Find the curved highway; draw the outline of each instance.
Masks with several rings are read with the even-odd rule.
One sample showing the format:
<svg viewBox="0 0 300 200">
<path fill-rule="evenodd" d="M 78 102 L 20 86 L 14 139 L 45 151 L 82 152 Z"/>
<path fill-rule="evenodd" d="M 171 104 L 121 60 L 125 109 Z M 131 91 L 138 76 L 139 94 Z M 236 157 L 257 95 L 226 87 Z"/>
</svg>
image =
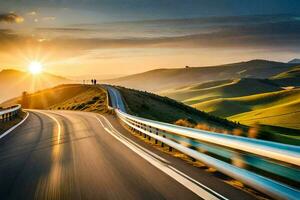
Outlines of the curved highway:
<svg viewBox="0 0 300 200">
<path fill-rule="evenodd" d="M 208 172 L 194 167 L 179 159 L 170 156 L 155 149 L 136 138 L 120 126 L 118 121 L 112 116 L 85 112 L 65 111 L 47 111 L 31 110 L 28 119 L 20 126 L 8 135 L 0 140 L 0 199 L 7 199 L 242 199 L 254 199 L 254 197 L 225 183 Z"/>
</svg>

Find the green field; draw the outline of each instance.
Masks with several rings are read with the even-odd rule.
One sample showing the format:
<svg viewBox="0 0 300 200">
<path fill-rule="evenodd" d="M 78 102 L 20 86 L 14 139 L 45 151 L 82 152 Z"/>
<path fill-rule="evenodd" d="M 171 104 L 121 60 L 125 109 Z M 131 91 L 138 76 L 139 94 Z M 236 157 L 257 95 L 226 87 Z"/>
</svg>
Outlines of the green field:
<svg viewBox="0 0 300 200">
<path fill-rule="evenodd" d="M 277 75 L 270 78 L 270 80 L 274 81 L 275 83 L 280 84 L 284 86 L 300 86 L 300 66 L 298 66 L 288 71 L 284 72 L 281 73 Z"/>
<path fill-rule="evenodd" d="M 251 111 L 265 109 L 273 107 L 278 108 L 282 106 L 297 102 L 297 101 L 300 96 L 300 89 L 292 89 L 288 90 L 284 90 L 259 94 L 240 97 L 230 98 L 221 98 L 192 105 L 200 110 L 204 110 L 215 115 L 223 117 L 229 117 L 241 113 L 249 112 Z"/>
<path fill-rule="evenodd" d="M 214 82 L 208 82 L 189 86 L 162 92 L 161 95 L 169 97 L 175 99 L 184 103 L 188 105 L 193 105 L 199 103 L 221 98 L 237 97 L 263 93 L 277 91 L 282 90 L 281 87 L 266 79 L 258 79 L 242 78 L 244 79 L 230 80 L 225 80 Z"/>
<path fill-rule="evenodd" d="M 193 108 L 168 98 L 160 96 L 154 94 L 126 88 L 118 87 L 118 88 L 122 95 L 127 107 L 127 111 L 132 114 L 145 118 L 156 120 L 169 123 L 174 123 L 178 120 L 182 119 L 186 119 L 194 124 L 201 123 L 207 124 L 208 126 L 218 128 L 222 128 L 227 130 L 231 130 L 237 128 L 246 128 L 239 125 L 217 117 L 212 116 Z"/>
<path fill-rule="evenodd" d="M 280 91 L 247 96 L 234 98 L 222 98 L 193 105 L 196 109 L 203 110 L 211 114 L 227 118 L 234 121 L 238 121 L 243 124 L 250 125 L 257 123 L 285 127 L 289 128 L 300 129 L 300 89 L 293 89 L 287 90 Z"/>
<path fill-rule="evenodd" d="M 244 103 L 251 107 L 251 111 L 238 114 L 229 117 L 230 120 L 238 121 L 244 124 L 251 125 L 255 123 L 285 127 L 289 128 L 300 129 L 300 89 L 287 90 L 287 91 L 257 95 L 250 97 L 247 101 L 247 98 L 243 97 Z"/>
<path fill-rule="evenodd" d="M 225 80 L 206 82 L 168 90 L 161 93 L 161 94 L 175 99 L 193 107 L 199 110 L 204 111 L 210 114 L 243 124 L 249 126 L 260 126 L 261 132 L 267 132 L 272 139 L 271 140 L 292 144 L 300 144 L 300 116 L 300 67 L 297 66 L 293 68 L 273 76 L 268 79 L 258 79 L 246 78 L 234 80 Z"/>
</svg>

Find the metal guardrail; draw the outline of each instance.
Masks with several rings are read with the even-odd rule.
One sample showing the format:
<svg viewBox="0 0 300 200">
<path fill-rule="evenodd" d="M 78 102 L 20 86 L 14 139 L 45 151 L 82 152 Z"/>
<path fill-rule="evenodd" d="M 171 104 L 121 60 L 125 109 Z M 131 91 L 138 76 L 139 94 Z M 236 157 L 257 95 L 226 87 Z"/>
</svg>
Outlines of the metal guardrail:
<svg viewBox="0 0 300 200">
<path fill-rule="evenodd" d="M 219 134 L 212 134 L 213 137 L 207 137 L 211 140 L 208 141 L 206 137 L 200 137 L 208 133 L 201 133 L 201 131 L 191 130 L 187 128 L 174 126 L 172 125 L 132 116 L 116 109 L 116 113 L 120 120 L 125 123 L 129 127 L 140 132 L 182 152 L 191 157 L 201 161 L 225 174 L 230 176 L 254 188 L 275 198 L 282 199 L 299 199 L 300 191 L 287 185 L 247 170 L 242 168 L 241 166 L 236 166 L 230 163 L 228 163 L 209 155 L 209 149 L 203 149 L 201 150 L 208 153 L 202 153 L 200 148 L 198 150 L 198 145 L 194 145 L 199 141 L 200 143 L 203 141 L 216 144 L 222 146 L 219 142 L 220 139 Z M 277 158 L 282 162 L 281 160 L 286 160 L 290 163 L 297 160 L 300 151 L 296 151 L 298 147 L 292 148 L 294 147 L 286 148 L 283 150 L 282 155 Z M 257 151 L 253 149 L 253 152 L 248 152 L 252 154 L 259 153 L 263 150 L 267 155 L 269 144 L 267 144 L 265 148 L 260 141 L 256 146 L 251 140 L 248 144 L 243 140 L 248 138 L 233 138 L 239 147 L 241 144 L 246 145 L 251 145 L 257 148 Z M 180 135 L 193 142 L 182 144 L 182 141 L 180 137 L 169 137 L 172 134 Z M 271 151 L 274 150 L 276 154 L 280 154 L 279 150 L 274 147 L 278 144 L 273 144 L 269 149 Z M 293 177 L 299 177 L 299 171 Z M 238 153 L 236 157 L 242 157 Z M 226 136 L 221 139 L 226 140 Z M 292 153 L 295 153 L 295 157 L 293 157 Z M 274 154 L 270 152 L 270 156 Z M 230 135 L 225 135 L 230 138 Z M 225 140 L 223 144 L 226 144 Z M 224 147 L 228 148 L 228 145 Z"/>
<path fill-rule="evenodd" d="M 130 115 L 119 109 L 117 102 L 122 101 L 120 94 L 115 88 L 107 87 L 110 98 L 116 98 L 111 101 L 117 115 L 124 125 L 150 138 L 154 138 L 156 143 L 159 141 L 163 144 L 165 144 L 184 153 L 189 156 L 206 164 L 229 176 L 241 181 L 250 186 L 277 199 L 299 199 L 300 195 L 299 187 L 300 183 L 300 146 L 288 145 L 256 139 L 230 135 L 227 135 L 211 132 L 188 128 L 146 119 Z"/>
<path fill-rule="evenodd" d="M 0 110 L 0 121 L 4 122 L 9 121 L 15 117 L 19 112 L 21 109 L 21 105 L 18 104 L 18 105 L 13 106 L 9 108 L 3 109 L 5 110 Z"/>
</svg>

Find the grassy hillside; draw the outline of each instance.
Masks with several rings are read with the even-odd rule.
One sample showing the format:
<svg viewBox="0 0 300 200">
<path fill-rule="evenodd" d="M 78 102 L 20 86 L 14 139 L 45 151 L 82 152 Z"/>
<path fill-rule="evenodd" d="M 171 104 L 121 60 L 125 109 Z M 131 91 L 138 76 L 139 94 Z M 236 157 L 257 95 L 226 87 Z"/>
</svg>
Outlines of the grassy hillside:
<svg viewBox="0 0 300 200">
<path fill-rule="evenodd" d="M 168 98 L 159 96 L 154 94 L 121 87 L 117 87 L 121 93 L 123 97 L 127 107 L 127 111 L 132 114 L 142 117 L 169 123 L 174 123 L 180 119 L 186 119 L 192 123 L 204 123 L 212 127 L 229 129 L 230 130 L 237 128 L 247 128 L 223 119 L 217 117 L 211 116 L 204 112 L 202 112 L 193 108 Z"/>
<path fill-rule="evenodd" d="M 294 68 L 285 72 L 283 72 L 279 74 L 272 77 L 271 76 L 271 80 L 278 84 L 282 85 L 283 86 L 300 86 L 300 66 L 298 66 Z"/>
<path fill-rule="evenodd" d="M 293 90 L 285 90 L 260 94 L 241 97 L 231 98 L 220 98 L 215 100 L 207 101 L 200 103 L 192 105 L 200 110 L 205 110 L 205 111 L 218 116 L 227 117 L 240 113 L 254 110 L 266 108 L 291 102 L 295 100 L 299 97 L 299 89 L 295 89 Z"/>
<path fill-rule="evenodd" d="M 288 95 L 285 97 L 283 97 L 277 100 L 272 101 L 266 104 L 265 106 L 261 105 L 256 105 L 257 108 L 252 111 L 247 112 L 231 116 L 230 119 L 241 122 L 241 123 L 250 125 L 257 122 L 263 124 L 278 126 L 297 129 L 300 129 L 300 89 L 295 89 L 291 91 L 294 94 L 278 94 L 281 95 Z"/>
<path fill-rule="evenodd" d="M 4 70 L 0 71 L 0 103 L 4 101 L 15 97 L 20 96 L 23 91 L 32 92 L 33 92 L 58 85 L 67 83 L 71 83 L 73 82 L 69 80 L 59 76 L 51 75 L 53 74 L 44 73 L 36 75 L 33 75 L 29 73 L 21 71 L 6 69 L 8 70 Z"/>
<path fill-rule="evenodd" d="M 218 117 L 215 117 L 204 112 L 197 110 L 168 98 L 149 93 L 121 87 L 118 87 L 119 91 L 121 92 L 127 107 L 127 111 L 132 114 L 142 117 L 165 122 L 190 127 L 222 133 L 240 135 L 251 137 L 255 137 L 262 139 L 291 144 L 300 145 L 300 131 L 293 129 L 274 126 L 264 125 L 259 126 L 255 125 L 250 128 L 246 126 L 231 122 Z M 298 98 L 293 94 L 281 94 L 287 97 L 282 101 L 278 100 L 278 103 L 282 103 L 293 98 Z M 274 97 L 268 97 L 258 100 L 263 107 L 263 104 L 267 105 L 267 98 L 280 98 L 280 94 Z M 248 104 L 255 104 L 254 99 Z M 297 94 L 298 96 L 300 92 L 298 90 Z M 269 104 L 270 108 L 273 105 Z M 296 121 L 297 117 L 293 120 Z M 253 134 L 255 131 L 255 136 Z"/>
<path fill-rule="evenodd" d="M 100 87 L 94 86 L 84 86 L 85 90 L 82 92 L 77 94 L 70 98 L 65 101 L 63 101 L 54 105 L 50 106 L 49 109 L 60 110 L 58 109 L 69 110 L 78 110 L 82 111 L 95 112 L 104 113 L 108 111 L 107 108 L 107 102 L 106 91 Z"/>
<path fill-rule="evenodd" d="M 108 80 L 107 82 L 115 85 L 119 85 L 140 90 L 155 91 L 155 92 L 173 88 L 181 87 L 182 86 L 211 81 L 225 80 L 229 79 L 250 78 L 269 78 L 269 77 L 288 70 L 296 64 L 291 64 L 283 63 L 261 60 L 253 60 L 251 61 L 217 66 L 203 67 L 191 67 L 187 68 L 165 69 L 159 69 L 120 78 L 116 79 Z"/>
<path fill-rule="evenodd" d="M 23 107 L 33 109 L 53 109 L 76 110 L 88 111 L 101 112 L 106 112 L 106 91 L 101 88 L 97 86 L 73 84 L 74 85 L 61 85 L 56 87 L 43 90 L 31 94 L 27 94 L 25 97 L 21 97 L 15 98 L 6 102 L 2 105 L 12 105 L 18 103 L 23 104 Z"/>
<path fill-rule="evenodd" d="M 170 97 L 186 104 L 191 105 L 197 104 L 203 102 L 207 102 L 215 99 L 224 98 L 245 96 L 269 92 L 282 90 L 281 87 L 266 79 L 260 79 L 242 78 L 244 79 L 233 80 L 229 80 L 215 81 L 193 85 L 163 92 L 162 91 L 161 95 Z"/>
</svg>

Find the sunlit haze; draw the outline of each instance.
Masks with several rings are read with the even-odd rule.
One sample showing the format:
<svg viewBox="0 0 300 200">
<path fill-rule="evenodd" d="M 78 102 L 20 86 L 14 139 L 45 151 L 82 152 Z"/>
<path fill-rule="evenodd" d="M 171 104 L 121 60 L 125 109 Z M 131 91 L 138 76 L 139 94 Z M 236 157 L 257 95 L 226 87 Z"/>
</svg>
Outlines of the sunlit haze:
<svg viewBox="0 0 300 200">
<path fill-rule="evenodd" d="M 42 65 L 41 63 L 36 61 L 32 61 L 29 66 L 29 69 L 30 73 L 34 74 L 38 74 L 42 72 Z"/>
</svg>

